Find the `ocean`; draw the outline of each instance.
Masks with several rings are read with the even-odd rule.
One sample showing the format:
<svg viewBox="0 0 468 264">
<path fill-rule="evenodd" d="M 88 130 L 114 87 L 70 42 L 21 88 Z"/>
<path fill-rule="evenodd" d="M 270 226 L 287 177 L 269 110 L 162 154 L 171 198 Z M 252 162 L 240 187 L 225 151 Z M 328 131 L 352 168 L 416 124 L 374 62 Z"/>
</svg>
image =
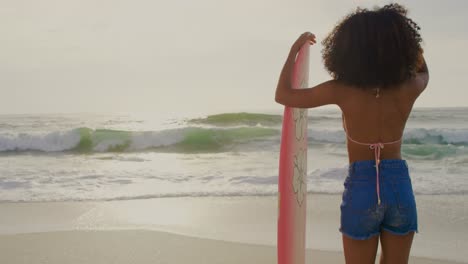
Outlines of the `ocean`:
<svg viewBox="0 0 468 264">
<path fill-rule="evenodd" d="M 174 114 L 145 115 L 141 114 L 42 114 L 0 115 L 0 201 L 20 202 L 25 201 L 91 201 L 145 199 L 163 197 L 208 196 L 261 196 L 277 194 L 278 167 L 282 110 L 264 112 L 215 113 L 210 115 Z M 402 155 L 408 162 L 415 194 L 437 195 L 442 194 L 468 194 L 468 108 L 414 108 L 407 124 L 403 138 Z M 309 109 L 308 192 L 340 194 L 343 190 L 343 181 L 346 176 L 348 161 L 340 112 L 336 109 Z"/>
</svg>

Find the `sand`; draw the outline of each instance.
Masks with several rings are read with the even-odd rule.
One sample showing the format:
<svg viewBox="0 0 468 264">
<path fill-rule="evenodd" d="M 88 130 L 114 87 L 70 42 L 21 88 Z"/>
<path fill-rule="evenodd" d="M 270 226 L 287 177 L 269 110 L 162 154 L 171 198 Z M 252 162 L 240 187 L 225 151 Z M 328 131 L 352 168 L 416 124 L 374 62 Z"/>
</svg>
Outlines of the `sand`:
<svg viewBox="0 0 468 264">
<path fill-rule="evenodd" d="M 0 263 L 133 263 L 276 263 L 276 232 L 277 202 L 276 197 L 188 197 L 184 198 L 166 198 L 142 200 L 95 202 L 0 203 Z M 422 196 L 417 196 L 419 216 L 420 233 L 415 236 L 410 263 L 467 263 L 468 255 L 466 248 L 468 241 L 467 218 L 468 201 L 465 196 L 457 195 Z M 307 263 L 344 263 L 341 241 L 341 235 L 338 231 L 340 195 L 312 195 L 308 196 L 307 251 Z"/>
</svg>

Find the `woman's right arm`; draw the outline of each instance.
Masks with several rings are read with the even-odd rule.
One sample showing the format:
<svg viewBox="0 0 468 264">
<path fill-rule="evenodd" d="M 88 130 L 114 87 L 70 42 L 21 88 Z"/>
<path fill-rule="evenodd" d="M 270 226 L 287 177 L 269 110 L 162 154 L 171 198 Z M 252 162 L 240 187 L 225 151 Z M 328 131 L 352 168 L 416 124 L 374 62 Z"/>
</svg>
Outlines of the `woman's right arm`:
<svg viewBox="0 0 468 264">
<path fill-rule="evenodd" d="M 411 100 L 412 104 L 413 103 L 425 89 L 427 86 L 429 79 L 429 73 L 428 68 L 426 62 L 424 58 L 421 53 L 422 64 L 418 70 L 417 69 L 416 76 L 410 81 L 409 86 L 412 88 L 408 90 L 412 92 L 410 92 L 410 96 L 407 98 Z"/>
<path fill-rule="evenodd" d="M 418 95 L 424 91 L 429 81 L 429 73 L 427 65 L 425 60 L 422 54 L 421 53 L 422 60 L 422 64 L 420 68 L 418 70 L 416 75 L 418 90 Z"/>
</svg>

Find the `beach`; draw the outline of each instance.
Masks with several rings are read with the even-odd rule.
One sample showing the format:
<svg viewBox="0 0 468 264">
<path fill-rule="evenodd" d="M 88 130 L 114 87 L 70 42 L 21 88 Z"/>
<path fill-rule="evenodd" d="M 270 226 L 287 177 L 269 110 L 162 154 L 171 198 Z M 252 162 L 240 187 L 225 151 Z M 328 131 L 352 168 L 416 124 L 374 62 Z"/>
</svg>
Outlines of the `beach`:
<svg viewBox="0 0 468 264">
<path fill-rule="evenodd" d="M 3 47 L 0 51 L 0 182 L 0 264 L 277 264 L 278 196 L 287 197 L 282 187 L 292 185 L 302 209 L 306 208 L 306 264 L 345 264 L 340 225 L 340 206 L 351 161 L 368 160 L 376 167 L 376 184 L 363 200 L 388 193 L 380 183 L 397 176 L 379 167 L 379 162 L 393 157 L 404 160 L 410 176 L 412 192 L 416 198 L 419 233 L 415 234 L 409 264 L 468 264 L 468 92 L 461 84 L 468 82 L 466 69 L 468 38 L 468 1 L 403 1 L 385 4 L 381 1 L 183 1 L 56 1 L 2 1 L 0 30 Z M 316 35 L 306 58 L 294 53 L 303 41 L 302 31 Z M 401 216 L 406 209 L 402 202 L 411 192 L 393 189 Z M 300 152 L 287 154 L 294 163 L 279 161 L 297 141 L 301 143 Z M 355 26 L 346 22 L 354 13 L 361 18 Z M 343 99 L 333 91 L 349 88 Z M 286 143 L 282 135 L 295 137 L 294 144 Z M 292 182 L 282 182 L 284 174 L 293 174 Z M 293 107 L 293 122 L 287 122 L 289 107 Z M 351 141 L 361 142 L 362 149 L 354 148 Z M 376 261 L 382 256 L 379 245 Z M 348 40 L 348 30 L 355 31 Z"/>
<path fill-rule="evenodd" d="M 0 115 L 0 264 L 73 263 L 87 264 L 114 263 L 189 263 L 200 264 L 223 263 L 276 263 L 278 200 L 278 168 L 282 112 L 263 113 L 224 113 L 206 116 L 184 114 L 180 117 L 128 114 L 74 114 Z M 431 108 L 414 110 L 405 132 L 401 155 L 408 163 L 418 209 L 419 233 L 414 237 L 410 263 L 467 263 L 468 225 L 468 166 L 468 131 L 466 115 L 467 108 Z M 307 263 L 344 263 L 341 234 L 339 230 L 341 194 L 344 188 L 343 183 L 348 171 L 348 159 L 340 110 L 309 111 L 307 175 L 307 222 L 306 233 Z"/>
<path fill-rule="evenodd" d="M 0 202 L 0 263 L 146 263 L 276 263 L 277 196 L 239 196 L 235 197 L 186 197 L 109 201 L 81 202 Z M 468 201 L 464 195 L 418 195 L 417 199 L 419 218 L 419 231 L 413 242 L 410 263 L 467 263 L 468 255 L 465 246 L 468 242 L 468 231 L 465 227 L 468 217 Z M 309 194 L 307 202 L 307 263 L 344 263 L 339 226 L 339 213 L 340 195 L 318 194 Z"/>
</svg>

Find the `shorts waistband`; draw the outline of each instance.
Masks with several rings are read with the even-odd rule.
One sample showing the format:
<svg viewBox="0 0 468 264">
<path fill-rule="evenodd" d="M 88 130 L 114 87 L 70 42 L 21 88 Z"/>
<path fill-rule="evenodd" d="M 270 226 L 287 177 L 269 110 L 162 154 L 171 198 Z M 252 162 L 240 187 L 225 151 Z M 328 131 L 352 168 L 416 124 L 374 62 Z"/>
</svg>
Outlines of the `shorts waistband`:
<svg viewBox="0 0 468 264">
<path fill-rule="evenodd" d="M 384 160 L 380 160 L 380 168 L 408 168 L 408 165 L 406 160 L 402 159 L 382 159 Z M 374 160 L 363 160 L 359 161 L 356 161 L 349 164 L 349 169 L 356 169 L 375 168 L 376 161 Z"/>
</svg>

